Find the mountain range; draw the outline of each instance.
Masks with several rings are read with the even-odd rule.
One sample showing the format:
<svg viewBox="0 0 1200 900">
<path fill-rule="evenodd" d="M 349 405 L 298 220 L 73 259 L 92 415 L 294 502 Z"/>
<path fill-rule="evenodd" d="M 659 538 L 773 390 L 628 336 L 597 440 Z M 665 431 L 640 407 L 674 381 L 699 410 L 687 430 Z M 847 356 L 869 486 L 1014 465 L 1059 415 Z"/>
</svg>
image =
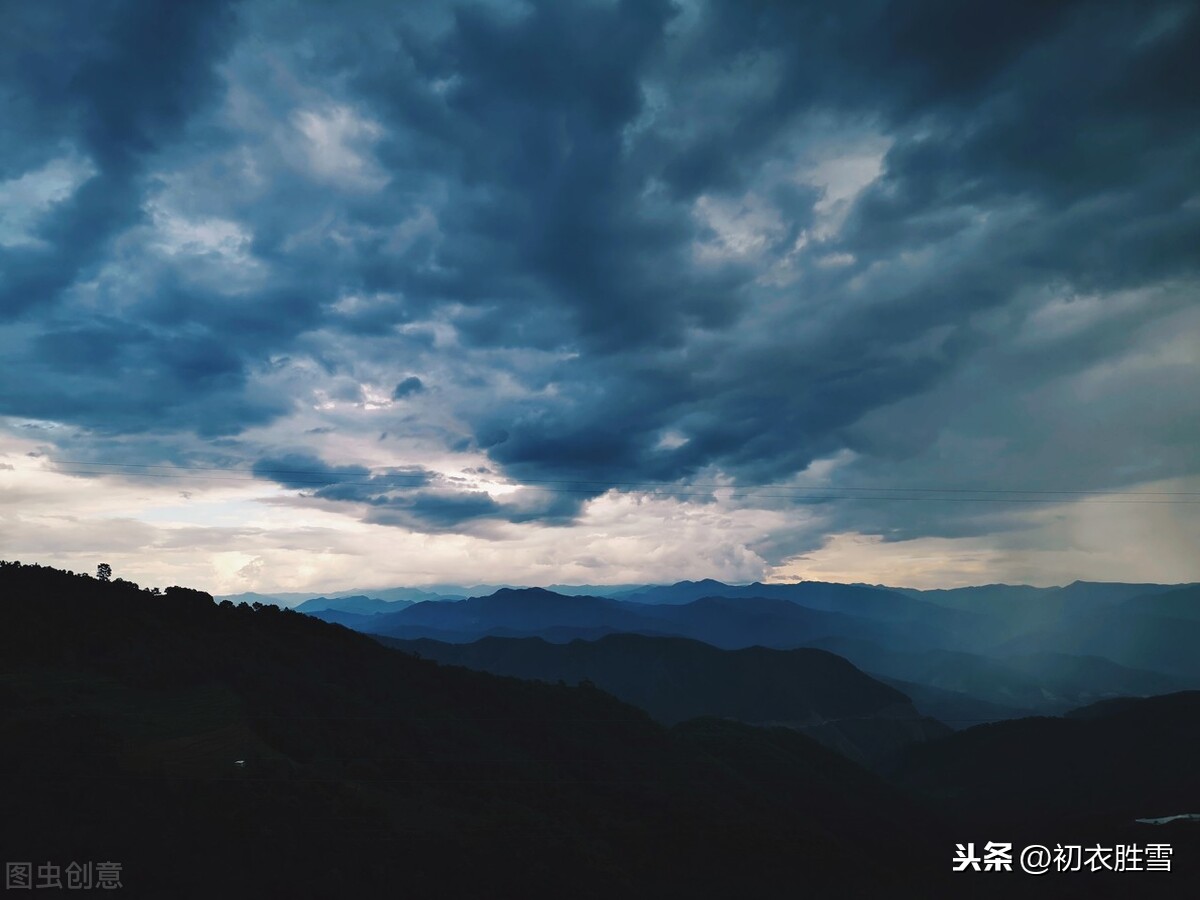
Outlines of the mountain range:
<svg viewBox="0 0 1200 900">
<path fill-rule="evenodd" d="M 1145 696 L 1200 686 L 1200 618 L 1196 586 L 1140 585 L 1077 582 L 1060 589 L 997 585 L 932 593 L 824 583 L 726 585 L 711 580 L 623 591 L 608 597 L 563 594 L 543 589 L 501 589 L 489 595 L 454 601 L 425 601 L 401 606 L 363 603 L 354 614 L 328 601 L 312 614 L 381 637 L 465 645 L 486 637 L 539 637 L 551 643 L 598 639 L 611 634 L 685 637 L 728 651 L 761 646 L 784 651 L 808 646 L 830 650 L 910 695 L 920 712 L 956 727 L 1038 713 L 1055 714 L 1111 696 Z"/>
<path fill-rule="evenodd" d="M 919 727 L 912 694 L 836 654 L 813 648 L 720 647 L 685 636 L 622 634 L 579 640 L 488 638 L 480 630 L 542 626 L 546 631 L 617 628 L 634 621 L 692 631 L 731 623 L 746 637 L 773 626 L 805 633 L 833 627 L 887 635 L 886 622 L 865 603 L 852 614 L 808 608 L 785 598 L 706 597 L 668 605 L 507 589 L 469 600 L 420 602 L 364 619 L 477 634 L 459 646 L 422 640 L 401 646 L 268 603 L 215 602 L 209 594 L 174 586 L 164 593 L 35 566 L 0 563 L 0 728 L 0 787 L 7 803 L 0 838 L 9 860 L 118 859 L 131 896 L 531 896 L 778 896 L 781 890 L 854 897 L 1012 896 L 1015 890 L 1052 897 L 1193 896 L 1200 885 L 1200 833 L 1188 817 L 1200 800 L 1195 754 L 1200 693 L 1180 690 L 1154 697 L 1115 696 L 1057 716 L 1039 715 L 924 733 L 867 756 L 868 732 L 892 717 Z M 1052 680 L 1101 693 L 1170 688 L 1162 673 L 1051 651 L 995 657 L 949 649 L 895 648 L 921 625 L 940 641 L 971 631 L 918 607 L 896 620 L 898 636 L 861 651 L 901 662 L 922 677 L 1005 659 L 978 678 Z M 956 843 L 1170 843 L 1174 856 L 1170 875 L 1096 873 L 1034 879 L 1016 872 L 976 878 L 950 872 Z M 1102 612 L 1135 622 L 1188 622 L 1188 594 L 1161 591 L 1110 600 Z M 931 685 L 923 689 L 947 702 L 964 693 Z M 489 666 L 523 675 L 519 678 L 473 670 Z M 838 728 L 843 744 L 819 730 Z"/>
<path fill-rule="evenodd" d="M 787 883 L 871 893 L 917 878 L 917 860 L 933 857 L 920 828 L 896 840 L 905 823 L 929 818 L 917 804 L 857 765 L 790 729 L 758 729 L 708 717 L 669 729 L 596 687 L 547 685 L 447 667 L 384 647 L 368 637 L 271 605 L 215 604 L 207 594 L 171 587 L 164 595 L 39 567 L 5 564 L 0 570 L 2 656 L 0 778 L 6 805 L 0 839 L 10 859 L 110 859 L 122 862 L 125 885 L 134 896 L 381 896 L 417 892 L 433 896 L 656 896 L 678 892 L 708 896 L 766 892 Z"/>
<path fill-rule="evenodd" d="M 385 644 L 426 658 L 482 671 L 554 683 L 589 682 L 623 700 L 641 708 L 666 725 L 708 715 L 763 726 L 782 725 L 796 729 L 864 764 L 875 764 L 903 746 L 949 732 L 945 725 L 917 713 L 907 695 L 861 672 L 843 658 L 819 649 L 775 650 L 757 647 L 728 651 L 685 638 L 614 634 L 593 641 L 575 640 L 565 644 L 548 642 L 540 638 L 485 638 L 470 644 L 452 644 L 425 639 L 409 641 L 382 638 Z"/>
</svg>

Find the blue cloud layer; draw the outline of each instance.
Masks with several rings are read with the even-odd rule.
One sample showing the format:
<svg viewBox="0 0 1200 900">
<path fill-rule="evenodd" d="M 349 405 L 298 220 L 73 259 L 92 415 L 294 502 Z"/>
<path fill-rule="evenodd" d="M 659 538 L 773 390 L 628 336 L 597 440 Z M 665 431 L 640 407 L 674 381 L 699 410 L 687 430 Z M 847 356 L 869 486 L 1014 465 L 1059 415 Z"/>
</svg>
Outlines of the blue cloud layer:
<svg viewBox="0 0 1200 900">
<path fill-rule="evenodd" d="M 504 477 L 531 485 L 519 503 L 436 479 L 397 493 L 383 472 L 314 492 L 373 521 L 438 532 L 488 521 L 566 523 L 607 486 L 638 480 L 684 484 L 718 472 L 745 486 L 780 482 L 840 453 L 846 484 L 1105 488 L 1196 473 L 1193 400 L 1168 373 L 1142 373 L 1161 401 L 1151 413 L 1112 391 L 1083 414 L 1066 402 L 1072 377 L 1145 351 L 1158 326 L 1194 308 L 1200 247 L 1200 14 L 1174 3 L 899 3 L 567 2 L 318 6 L 268 2 L 167 4 L 112 1 L 78 13 L 25 3 L 7 11 L 0 61 L 0 192 L 25 199 L 0 232 L 0 414 L 72 424 L 71 451 L 98 459 L 200 461 L 258 458 L 261 477 L 299 488 L 268 470 L 330 429 L 366 440 L 420 432 L 449 452 L 482 452 Z M 977 533 L 1007 526 L 990 514 L 863 503 L 837 509 L 835 526 L 898 536 Z M 393 406 L 367 419 L 341 413 L 318 425 L 297 411 L 369 403 L 372 383 Z M 55 187 L 46 165 L 80 159 L 81 182 Z M 532 487 L 553 480 L 590 482 L 570 495 Z M 312 470 L 348 471 L 342 460 L 306 459 Z M 274 427 L 269 445 L 245 435 Z"/>
</svg>

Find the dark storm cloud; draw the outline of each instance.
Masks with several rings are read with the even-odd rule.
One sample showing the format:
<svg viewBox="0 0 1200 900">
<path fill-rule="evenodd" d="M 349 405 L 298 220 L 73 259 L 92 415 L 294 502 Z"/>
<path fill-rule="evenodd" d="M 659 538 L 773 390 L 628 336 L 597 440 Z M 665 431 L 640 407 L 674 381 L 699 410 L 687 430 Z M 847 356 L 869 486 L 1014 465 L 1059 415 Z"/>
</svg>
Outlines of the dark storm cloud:
<svg viewBox="0 0 1200 900">
<path fill-rule="evenodd" d="M 520 482 L 583 481 L 571 493 L 526 489 L 503 501 L 422 470 L 370 470 L 307 458 L 262 460 L 253 471 L 286 486 L 362 509 L 368 521 L 438 531 L 474 522 L 569 522 L 587 500 L 624 481 L 682 482 L 719 470 L 746 486 L 789 479 L 823 456 L 856 454 L 834 480 L 884 486 L 905 482 L 1116 487 L 1146 475 L 1128 464 L 1177 428 L 1166 405 L 1134 432 L 1115 421 L 1129 410 L 1114 393 L 1105 452 L 1078 463 L 1081 421 L 1053 384 L 1126 353 L 1193 301 L 1200 246 L 1200 16 L 1190 4 L 881 2 L 781 3 L 550 2 L 399 7 L 364 2 L 337 9 L 250 1 L 240 5 L 108 3 L 75 20 L 31 4 L 10 10 L 2 72 L 8 136 L 0 138 L 0 181 L 15 182 L 51 159 L 78 154 L 94 174 L 20 225 L 26 237 L 0 244 L 4 367 L 21 375 L 0 384 L 0 413 L 61 421 L 109 435 L 231 436 L 313 406 L 315 384 L 325 401 L 368 406 L 370 382 L 416 419 L 373 418 L 360 434 L 429 432 L 419 407 L 436 397 L 469 433 L 445 438 L 447 450 L 484 450 L 498 472 Z M 831 512 L 839 527 L 896 535 L 985 533 L 1010 527 L 1012 517 L 972 509 L 848 503 Z M 1099 297 L 1088 321 L 1071 331 L 1041 325 L 1060 299 Z M 848 186 L 813 168 L 858 153 L 878 167 Z M 998 471 L 969 448 L 1006 446 L 1041 464 Z M 1156 478 L 1195 473 L 1195 459 L 1158 452 Z M 328 382 L 283 378 L 309 362 Z M 306 485 L 269 469 L 312 471 Z M 339 437 L 356 433 L 352 419 L 337 420 Z"/>
<path fill-rule="evenodd" d="M 440 488 L 377 496 L 371 499 L 363 520 L 373 524 L 392 525 L 424 532 L 469 532 L 486 535 L 492 533 L 491 526 L 498 523 L 517 524 L 535 522 L 545 525 L 566 525 L 575 519 L 587 497 L 572 493 L 526 489 L 499 501 L 484 491 L 456 489 L 449 485 Z"/>
<path fill-rule="evenodd" d="M 259 459 L 250 470 L 258 477 L 301 492 L 303 497 L 324 501 L 361 504 L 364 520 L 375 524 L 396 525 L 427 532 L 442 532 L 471 527 L 472 523 L 504 522 L 517 523 L 537 521 L 549 524 L 566 524 L 577 514 L 586 497 L 574 492 L 522 489 L 499 502 L 485 491 L 464 486 L 461 479 L 449 479 L 422 467 L 397 467 L 373 471 L 361 466 L 333 467 L 311 454 L 300 452 Z"/>
<path fill-rule="evenodd" d="M 336 485 L 343 481 L 357 483 L 363 479 L 371 480 L 371 470 L 361 466 L 332 467 L 312 454 L 300 452 L 262 458 L 253 464 L 251 470 L 256 476 L 270 480 L 290 488 L 304 488 L 314 486 Z"/>
<path fill-rule="evenodd" d="M 0 285 L 0 316 L 53 305 L 58 293 L 103 255 L 109 237 L 140 218 L 139 180 L 147 159 L 177 135 L 191 114 L 207 102 L 216 84 L 211 64 L 231 33 L 230 3 L 204 0 L 185 4 L 114 2 L 96 4 L 85 17 L 26 4 L 9 6 L 4 14 L 3 95 L 6 128 L 17 140 L 5 143 L 0 172 L 18 174 L 66 142 L 86 153 L 99 173 L 51 214 L 38 232 L 47 249 L 32 253 L 0 251 L 0 264 L 9 276 Z"/>
<path fill-rule="evenodd" d="M 0 352 L 11 375 L 0 384 L 0 403 L 7 414 L 69 422 L 105 435 L 148 435 L 187 430 L 206 437 L 233 433 L 250 424 L 268 421 L 286 409 L 284 398 L 247 394 L 242 359 L 215 337 L 203 334 L 159 333 L 133 323 L 101 318 L 79 326 L 48 322 L 22 352 L 19 344 Z"/>
<path fill-rule="evenodd" d="M 416 376 L 408 376 L 398 383 L 394 389 L 392 395 L 393 399 L 398 400 L 424 390 L 424 385 L 420 378 Z"/>
<path fill-rule="evenodd" d="M 538 3 L 528 15 L 460 7 L 451 31 L 432 42 L 413 35 L 405 45 L 418 76 L 449 79 L 440 107 L 431 112 L 427 99 L 393 91 L 397 70 L 367 65 L 359 80 L 400 130 L 422 129 L 412 140 L 442 154 L 451 200 L 441 212 L 443 230 L 456 236 L 439 249 L 437 275 L 415 272 L 402 260 L 375 260 L 366 270 L 381 286 L 399 281 L 420 291 L 464 301 L 479 310 L 460 327 L 474 344 L 549 347 L 569 342 L 610 349 L 677 341 L 689 321 L 717 325 L 729 321 L 735 302 L 724 279 L 694 279 L 685 260 L 691 225 L 682 210 L 665 208 L 659 216 L 644 215 L 636 202 L 650 171 L 627 164 L 622 133 L 643 107 L 638 77 L 658 48 L 671 11 L 666 3 L 640 2 L 611 5 Z"/>
<path fill-rule="evenodd" d="M 970 316 L 1013 301 L 1021 290 L 1057 284 L 1106 291 L 1195 275 L 1200 241 L 1200 206 L 1194 200 L 1198 141 L 1194 125 L 1198 67 L 1193 53 L 1198 17 L 1185 15 L 1139 44 L 1161 13 L 1139 5 L 1074 10 L 1033 3 L 1020 8 L 908 4 L 873 18 L 838 17 L 839 41 L 818 41 L 831 19 L 788 48 L 810 10 L 780 4 L 746 20 L 732 5 L 716 14 L 700 40 L 706 51 L 724 50 L 726 59 L 755 49 L 782 48 L 785 77 L 746 110 L 732 110 L 729 127 L 716 136 L 721 150 L 705 156 L 704 139 L 666 159 L 663 172 L 690 174 L 676 180 L 676 190 L 694 193 L 717 185 L 733 191 L 753 185 L 753 169 L 743 162 L 772 148 L 809 103 L 833 103 L 897 123 L 883 178 L 859 199 L 844 232 L 828 249 L 855 254 L 854 266 L 824 289 L 846 306 L 816 322 L 819 337 L 755 334 L 716 358 L 695 358 L 682 370 L 666 364 L 632 382 L 621 365 L 609 372 L 607 403 L 571 404 L 560 416 L 540 410 L 517 420 L 508 440 L 491 447 L 492 457 L 511 466 L 594 472 L 608 467 L 658 477 L 684 476 L 712 462 L 753 479 L 785 476 L 848 441 L 842 431 L 868 412 L 930 389 L 996 336 L 973 328 Z M 857 309 L 849 279 L 904 252 L 925 249 L 939 252 L 937 263 L 901 270 Z M 686 420 L 695 421 L 691 442 L 667 455 L 653 449 L 652 430 Z M 644 403 L 639 386 L 657 378 L 674 384 L 670 403 Z M 911 354 L 896 347 L 931 335 L 943 327 L 950 331 L 936 347 Z M 974 241 L 971 226 L 992 211 L 999 221 Z M 1052 472 L 1060 484 L 1071 471 L 1067 462 Z"/>
<path fill-rule="evenodd" d="M 5 341 L 4 367 L 18 374 L 0 389 L 0 412 L 66 421 L 103 431 L 184 430 L 207 436 L 231 433 L 276 416 L 287 406 L 278 398 L 254 398 L 243 393 L 245 360 L 232 351 L 226 336 L 178 318 L 163 329 L 151 332 L 152 317 L 121 318 L 64 306 L 64 292 L 78 281 L 90 280 L 112 251 L 112 242 L 124 229 L 143 223 L 146 170 L 181 137 L 190 118 L 211 103 L 218 85 L 213 66 L 229 44 L 235 22 L 231 3 L 207 1 L 187 4 L 103 3 L 89 8 L 89 15 L 56 15 L 48 8 L 23 5 L 6 10 L 4 89 L 6 132 L 24 137 L 24 149 L 6 142 L 0 172 L 12 177 L 69 148 L 86 156 L 94 171 L 76 192 L 48 211 L 32 236 L 37 243 L 0 248 L 0 318 L 25 317 L 42 331 L 23 347 L 16 341 Z M 209 298 L 191 298 L 198 306 L 210 303 Z"/>
</svg>

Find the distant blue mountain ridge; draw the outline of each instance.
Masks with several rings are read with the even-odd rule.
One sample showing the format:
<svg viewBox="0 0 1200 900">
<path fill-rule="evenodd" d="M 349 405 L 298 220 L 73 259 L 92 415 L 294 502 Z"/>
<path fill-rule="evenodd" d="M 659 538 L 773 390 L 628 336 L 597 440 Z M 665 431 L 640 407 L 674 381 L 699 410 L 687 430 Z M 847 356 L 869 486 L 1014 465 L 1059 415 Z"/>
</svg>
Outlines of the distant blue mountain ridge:
<svg viewBox="0 0 1200 900">
<path fill-rule="evenodd" d="M 990 585 L 931 591 L 823 582 L 727 584 L 712 579 L 619 589 L 606 596 L 541 588 L 500 588 L 484 595 L 438 597 L 425 589 L 408 589 L 408 600 L 386 600 L 368 593 L 308 599 L 297 609 L 371 635 L 403 640 L 433 640 L 449 644 L 469 644 L 484 638 L 540 638 L 556 645 L 620 634 L 689 638 L 728 652 L 756 646 L 780 650 L 814 646 L 836 652 L 870 675 L 904 686 L 922 713 L 946 718 L 955 727 L 1030 713 L 1058 714 L 1070 707 L 1119 696 L 1146 696 L 1200 686 L 1200 586 L 1077 582 L 1061 587 Z"/>
</svg>

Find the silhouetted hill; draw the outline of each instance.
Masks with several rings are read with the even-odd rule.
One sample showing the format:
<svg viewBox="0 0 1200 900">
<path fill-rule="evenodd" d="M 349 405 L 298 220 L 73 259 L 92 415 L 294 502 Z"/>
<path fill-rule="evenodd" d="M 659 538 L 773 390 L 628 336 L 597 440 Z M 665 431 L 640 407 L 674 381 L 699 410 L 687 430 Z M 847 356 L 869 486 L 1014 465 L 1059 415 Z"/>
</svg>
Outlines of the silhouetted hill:
<svg viewBox="0 0 1200 900">
<path fill-rule="evenodd" d="M 1200 620 L 1169 619 L 1158 612 L 1191 611 L 1189 588 L 1121 600 L 1145 586 L 1076 583 L 1063 589 L 993 586 L 977 589 L 993 596 L 990 610 L 972 611 L 907 600 L 895 593 L 862 586 L 821 584 L 724 586 L 717 582 L 683 582 L 665 589 L 673 601 L 714 586 L 735 593 L 762 588 L 785 596 L 704 597 L 686 602 L 649 603 L 582 595 L 569 597 L 542 589 L 507 589 L 457 602 L 428 602 L 365 619 L 319 613 L 323 617 L 375 635 L 468 644 L 484 637 L 539 637 L 558 644 L 616 633 L 685 637 L 728 650 L 762 646 L 780 650 L 817 645 L 845 657 L 865 672 L 915 685 L 921 711 L 959 727 L 985 719 L 1004 719 L 1030 711 L 1056 714 L 1107 696 L 1163 693 L 1200 686 Z M 813 609 L 799 599 L 834 607 L 844 600 L 863 614 Z"/>
<path fill-rule="evenodd" d="M 419 892 L 429 896 L 766 896 L 784 884 L 870 897 L 913 883 L 935 849 L 922 843 L 925 815 L 869 774 L 799 734 L 709 724 L 670 731 L 599 689 L 546 685 L 442 666 L 384 648 L 366 637 L 275 606 L 216 605 L 207 594 L 174 588 L 161 595 L 42 568 L 7 564 L 0 568 L 2 742 L 0 767 L 5 813 L 0 840 L 9 859 L 108 859 L 120 861 L 129 896 L 376 897 Z"/>
<path fill-rule="evenodd" d="M 1014 825 L 1076 824 L 1081 827 L 1097 821 L 1131 822 L 1136 818 L 1188 812 L 1200 805 L 1200 768 L 1196 764 L 1196 748 L 1200 743 L 1200 692 L 1184 692 L 1156 697 L 1105 702 L 1063 718 L 1033 718 L 983 725 L 905 750 L 895 772 L 897 779 L 914 790 L 944 799 L 970 818 Z"/>
<path fill-rule="evenodd" d="M 650 607 L 656 616 L 670 623 L 670 628 L 674 633 L 728 649 L 758 646 L 786 649 L 798 646 L 822 636 L 845 633 L 874 635 L 887 630 L 878 624 L 846 614 L 813 610 L 784 599 L 751 597 L 740 598 L 706 597 L 682 605 L 674 606 Z"/>
<path fill-rule="evenodd" d="M 1101 657 L 1123 666 L 1157 672 L 1186 680 L 1190 686 L 1200 686 L 1200 621 L 1194 618 L 1173 618 L 1156 614 L 1152 603 L 1148 607 L 1130 602 L 1092 614 L 1063 616 L 1039 629 L 1026 631 L 998 646 L 995 652 L 1008 656 L 1052 652 Z"/>
<path fill-rule="evenodd" d="M 387 588 L 360 588 L 338 591 L 316 592 L 277 592 L 267 593 L 249 592 L 215 596 L 216 601 L 229 600 L 235 604 L 243 602 L 249 603 L 260 602 L 296 609 L 310 601 L 335 601 L 364 597 L 374 600 L 389 603 L 402 602 L 406 604 L 426 600 L 449 599 L 462 599 L 466 593 L 448 593 L 429 589 L 406 587 Z"/>
<path fill-rule="evenodd" d="M 1078 625 L 1101 620 L 1109 621 L 1113 615 L 1137 616 L 1141 611 L 1153 611 L 1153 604 L 1134 604 L 1134 598 L 1149 598 L 1180 589 L 1179 585 L 1104 583 L 1078 581 L 1064 587 L 1040 588 L 1025 586 L 993 585 L 937 591 L 902 590 L 908 596 L 927 600 L 948 610 L 971 614 L 975 620 L 965 619 L 943 623 L 943 648 L 1002 656 L 1037 650 L 1085 655 L 1108 655 L 1070 638 Z M 1161 671 L 1161 667 L 1149 665 L 1133 656 L 1113 660 L 1132 667 Z"/>
<path fill-rule="evenodd" d="M 966 693 L 900 679 L 874 673 L 870 673 L 880 681 L 901 691 L 912 700 L 914 706 L 921 714 L 931 717 L 955 730 L 961 729 L 984 723 L 1033 716 L 1036 710 L 988 702 Z"/>
<path fill-rule="evenodd" d="M 360 608 L 381 611 L 368 621 L 321 613 L 322 617 L 371 633 L 400 638 L 471 642 L 485 636 L 538 636 L 557 642 L 621 632 L 688 637 L 728 649 L 762 645 L 784 650 L 828 640 L 868 642 L 896 653 L 964 653 L 963 664 L 981 655 L 1011 669 L 1008 657 L 1051 654 L 1103 658 L 1126 668 L 1173 676 L 1177 681 L 1159 686 L 1167 691 L 1192 686 L 1200 673 L 1194 648 L 1200 620 L 1188 589 L 1152 584 L 1135 585 L 1077 582 L 1062 588 L 997 585 L 930 592 L 823 583 L 728 585 L 710 580 L 647 588 L 615 597 L 565 595 L 543 589 L 509 588 L 455 602 L 424 602 L 396 612 L 373 603 Z M 967 693 L 989 703 L 1058 711 L 1109 692 L 1151 693 L 1154 687 L 1111 685 L 1112 678 L 1081 677 L 1082 686 L 1060 690 L 1053 684 L 1044 684 L 1050 695 L 1034 705 L 1024 697 L 1048 679 L 1041 671 L 1023 685 L 995 682 L 983 693 L 965 687 L 982 667 L 976 662 L 935 683 L 857 655 L 851 659 L 864 669 L 922 684 Z M 1171 624 L 1169 613 L 1185 622 L 1179 629 Z M 694 597 L 712 589 L 717 595 Z"/>
<path fill-rule="evenodd" d="M 1076 581 L 1059 589 L 1059 595 L 1070 601 L 1081 601 L 1091 604 L 1116 605 L 1137 597 L 1144 597 L 1173 591 L 1182 587 L 1196 587 L 1196 585 L 1174 585 L 1151 583 L 1116 583 Z"/>
<path fill-rule="evenodd" d="M 1097 705 L 1069 718 L 1019 720 L 976 728 L 907 748 L 891 771 L 909 797 L 800 733 L 708 718 L 665 728 L 602 690 L 504 678 L 398 654 L 364 636 L 275 606 L 215 604 L 207 594 L 172 587 L 163 595 L 37 567 L 3 564 L 0 568 L 0 729 L 0 788 L 6 801 L 0 839 L 9 860 L 120 860 L 128 897 L 378 897 L 418 892 L 430 896 L 778 896 L 802 890 L 820 896 L 1070 896 L 1195 896 L 1200 843 L 1191 825 L 1137 826 L 1132 818 L 1195 811 L 1197 694 Z M 1127 877 L 971 879 L 947 871 L 954 841 L 1172 842 L 1176 856 L 1170 877 L 1146 886 Z"/>
<path fill-rule="evenodd" d="M 454 586 L 449 586 L 445 589 L 438 587 L 397 587 L 366 589 L 358 588 L 344 591 L 328 593 L 331 599 L 340 599 L 351 596 L 365 596 L 391 603 L 399 602 L 410 603 L 441 599 L 460 599 L 468 594 L 467 590 Z"/>
<path fill-rule="evenodd" d="M 1031 654 L 1008 656 L 1001 661 L 1014 671 L 1037 679 L 1043 683 L 1045 691 L 1064 698 L 1074 705 L 1109 695 L 1129 695 L 1137 697 L 1177 692 L 1187 687 L 1186 679 L 1120 665 L 1100 656 L 1090 655 L 1076 655 L 1054 652 L 1041 652 Z"/>
<path fill-rule="evenodd" d="M 786 599 L 759 597 L 707 597 L 677 605 L 654 605 L 608 598 L 560 595 L 543 589 L 504 589 L 491 595 L 454 602 L 418 603 L 396 613 L 378 615 L 363 628 L 373 634 L 406 639 L 427 638 L 467 643 L 485 636 L 538 636 L 548 638 L 555 628 L 565 640 L 588 635 L 573 630 L 585 630 L 594 636 L 605 631 L 687 637 L 729 650 L 759 645 L 782 649 L 794 648 L 827 636 L 846 635 L 918 648 L 936 646 L 942 638 L 936 623 L 925 621 L 882 621 L 854 615 L 812 609 Z"/>
<path fill-rule="evenodd" d="M 896 593 L 951 609 L 981 613 L 997 613 L 1041 601 L 1057 592 L 1060 588 L 1042 588 L 1024 584 L 982 584 L 969 587 L 951 588 L 938 588 L 931 590 L 919 590 L 915 588 L 892 588 Z"/>
<path fill-rule="evenodd" d="M 669 585 L 647 585 L 620 592 L 613 595 L 616 599 L 652 604 L 676 604 L 687 603 L 703 597 L 721 595 L 724 590 L 731 587 L 725 583 L 712 579 L 703 579 L 696 581 L 682 581 Z"/>
<path fill-rule="evenodd" d="M 839 638 L 819 640 L 816 645 L 847 658 L 864 671 L 924 686 L 966 695 L 982 702 L 1018 710 L 1056 714 L 1107 696 L 1124 695 L 1144 696 L 1177 691 L 1188 686 L 1186 680 L 1157 672 L 1132 669 L 1097 656 L 1080 656 L 1046 651 L 1002 657 L 988 657 L 955 651 L 935 650 L 919 652 L 895 651 L 867 641 Z"/>
<path fill-rule="evenodd" d="M 944 734 L 947 728 L 918 715 L 905 695 L 870 678 L 841 658 L 818 649 L 774 650 L 759 647 L 726 651 L 689 639 L 619 634 L 592 641 L 575 640 L 567 644 L 552 644 L 538 638 L 516 639 L 486 638 L 470 644 L 452 644 L 426 640 L 400 641 L 382 638 L 387 644 L 438 661 L 502 675 L 572 683 L 588 680 L 619 698 L 648 711 L 657 720 L 670 724 L 697 717 L 716 716 L 753 724 L 782 725 L 798 729 L 862 762 L 874 762 L 910 742 Z"/>
<path fill-rule="evenodd" d="M 582 595 L 608 597 L 615 597 L 644 589 L 647 585 L 633 584 L 597 585 L 590 584 L 568 585 L 555 583 L 546 585 L 546 589 L 567 596 Z"/>
<path fill-rule="evenodd" d="M 1109 865 L 1113 865 L 1115 846 L 1168 845 L 1171 856 L 1169 872 L 1117 871 L 1048 872 L 1043 878 L 1029 878 L 1015 870 L 1013 882 L 995 886 L 997 897 L 1032 896 L 1084 898 L 1195 897 L 1200 889 L 1200 826 L 1188 819 L 1165 825 L 1142 824 L 1138 820 L 1200 812 L 1200 767 L 1196 766 L 1196 747 L 1200 737 L 1200 693 L 1189 692 L 1150 698 L 1105 701 L 1063 718 L 1027 718 L 978 726 L 939 740 L 909 746 L 900 755 L 891 777 L 918 797 L 951 811 L 954 833 L 990 840 L 1012 842 L 1014 849 L 1033 844 L 1106 848 Z M 986 886 L 972 879 L 969 893 L 957 875 L 961 893 L 946 896 L 973 896 Z"/>
<path fill-rule="evenodd" d="M 1139 595 L 1122 602 L 1120 609 L 1127 614 L 1139 614 L 1150 615 L 1173 619 L 1200 621 L 1200 586 L 1192 585 L 1186 587 L 1165 591 Z"/>
<path fill-rule="evenodd" d="M 924 602 L 884 588 L 821 582 L 808 582 L 777 584 L 754 583 L 746 585 L 728 585 L 718 581 L 707 579 L 695 582 L 686 581 L 667 586 L 651 587 L 641 591 L 619 595 L 619 599 L 648 604 L 686 604 L 703 598 L 718 597 L 730 599 L 761 598 L 784 600 L 818 611 L 841 613 L 885 620 L 920 618 L 937 612 L 936 608 Z"/>
<path fill-rule="evenodd" d="M 367 616 L 376 614 L 397 612 L 415 602 L 408 600 L 384 600 L 364 595 L 352 595 L 345 597 L 318 597 L 307 600 L 294 607 L 297 612 L 314 613 L 325 611 L 337 611 Z"/>
<path fill-rule="evenodd" d="M 359 631 L 368 631 L 371 624 L 375 618 L 375 614 L 367 614 L 348 612 L 336 609 L 320 609 L 307 612 L 305 614 L 329 623 L 341 625 Z"/>
<path fill-rule="evenodd" d="M 1109 716 L 1121 712 L 1137 708 L 1143 698 L 1129 697 L 1118 697 L 1103 700 L 1081 707 L 1067 711 L 1063 714 L 1063 718 L 1097 718 Z"/>
<path fill-rule="evenodd" d="M 993 585 L 929 591 L 903 589 L 899 592 L 961 614 L 968 613 L 972 618 L 942 621 L 941 648 L 1002 657 L 1018 653 L 1045 652 L 1106 656 L 1103 638 L 1092 644 L 1078 639 L 1080 625 L 1090 625 L 1093 632 L 1098 621 L 1111 622 L 1114 615 L 1124 615 L 1128 624 L 1143 611 L 1154 612 L 1153 604 L 1134 604 L 1133 599 L 1177 591 L 1179 585 L 1106 583 L 1077 581 L 1064 587 L 1038 588 L 1027 586 Z M 1150 663 L 1147 655 L 1128 654 L 1110 659 L 1133 668 L 1188 674 L 1188 665 L 1169 670 Z M 1154 624 L 1137 626 L 1152 645 Z M 1113 630 L 1119 632 L 1125 625 L 1115 624 Z M 1183 618 L 1195 616 L 1190 611 Z"/>
<path fill-rule="evenodd" d="M 891 589 L 907 596 L 952 608 L 993 613 L 1000 613 L 1039 605 L 1061 609 L 1065 607 L 1076 609 L 1081 605 L 1095 609 L 1102 606 L 1111 606 L 1139 596 L 1146 596 L 1170 591 L 1183 586 L 1148 583 L 1135 584 L 1076 581 L 1063 587 L 1035 587 L 1027 585 L 996 584 L 946 589 L 923 590 L 906 588 Z"/>
<path fill-rule="evenodd" d="M 251 591 L 227 595 L 220 595 L 214 598 L 219 601 L 228 600 L 234 603 L 268 603 L 285 608 L 291 608 L 307 600 L 320 595 L 309 592 L 283 592 L 263 593 Z"/>
<path fill-rule="evenodd" d="M 383 628 L 426 627 L 482 633 L 490 629 L 533 630 L 551 626 L 632 629 L 656 621 L 652 616 L 643 615 L 640 607 L 606 598 L 583 596 L 566 596 L 539 588 L 510 589 L 504 588 L 488 596 L 448 602 L 426 602 L 415 604 L 380 621 L 376 633 L 389 634 Z"/>
</svg>

